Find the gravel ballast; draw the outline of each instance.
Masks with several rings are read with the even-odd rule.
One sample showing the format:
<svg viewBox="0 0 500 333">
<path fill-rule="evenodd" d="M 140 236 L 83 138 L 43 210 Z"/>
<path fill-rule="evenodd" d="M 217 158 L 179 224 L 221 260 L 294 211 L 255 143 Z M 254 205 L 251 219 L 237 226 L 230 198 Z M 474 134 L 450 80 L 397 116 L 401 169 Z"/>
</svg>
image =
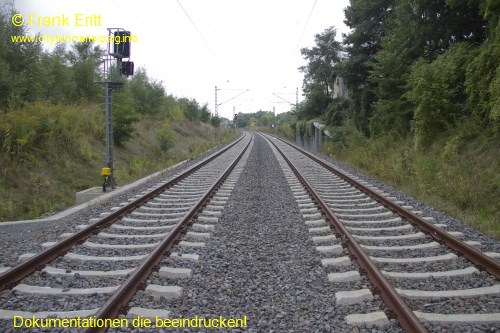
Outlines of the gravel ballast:
<svg viewBox="0 0 500 333">
<path fill-rule="evenodd" d="M 192 278 L 179 281 L 184 290 L 182 298 L 170 302 L 167 308 L 172 310 L 172 317 L 195 317 L 216 318 L 220 316 L 238 318 L 247 317 L 247 332 L 324 332 L 349 330 L 343 317 L 356 311 L 356 306 L 340 307 L 335 305 L 334 293 L 352 285 L 344 283 L 335 284 L 328 281 L 327 275 L 329 271 L 321 265 L 321 257 L 316 250 L 287 182 L 271 149 L 261 136 L 256 136 L 256 141 L 245 168 L 210 239 L 206 243 L 206 247 L 197 252 L 200 256 L 199 265 L 194 265 Z M 381 302 L 376 301 L 366 306 L 366 311 L 380 311 Z M 394 327 L 387 327 L 390 332 Z"/>
<path fill-rule="evenodd" d="M 108 212 L 111 207 L 115 207 L 153 186 L 157 186 L 159 182 L 169 180 L 179 173 L 209 156 L 217 152 L 228 145 L 224 145 L 215 148 L 204 153 L 194 159 L 181 164 L 173 168 L 165 170 L 157 176 L 150 179 L 138 186 L 132 188 L 120 194 L 114 196 L 103 202 L 92 205 L 80 211 L 58 220 L 39 222 L 35 220 L 31 223 L 4 224 L 0 221 L 0 267 L 6 267 L 15 265 L 20 255 L 27 253 L 38 252 L 42 250 L 41 244 L 47 242 L 60 241 L 59 235 L 69 232 L 75 232 L 77 226 L 83 224 L 88 224 L 90 219 L 99 217 L 101 213 Z"/>
<path fill-rule="evenodd" d="M 255 141 L 248 153 L 246 164 L 233 189 L 222 195 L 221 214 L 211 230 L 198 230 L 185 236 L 182 241 L 203 242 L 204 246 L 190 247 L 174 246 L 173 251 L 199 255 L 198 260 L 193 261 L 164 258 L 162 266 L 191 269 L 190 277 L 169 279 L 154 272 L 148 282 L 161 286 L 177 286 L 182 288 L 182 296 L 174 299 L 155 298 L 141 290 L 133 299 L 130 306 L 169 311 L 169 318 L 246 318 L 246 328 L 229 330 L 251 332 L 401 332 L 400 326 L 392 320 L 383 328 L 350 325 L 346 323 L 346 315 L 385 311 L 385 305 L 377 294 L 373 294 L 373 300 L 347 305 L 336 304 L 335 293 L 370 288 L 366 277 L 347 282 L 329 282 L 328 274 L 334 272 L 348 272 L 357 270 L 356 262 L 343 266 L 322 266 L 322 259 L 333 257 L 317 250 L 318 245 L 338 245 L 339 239 L 319 244 L 313 243 L 313 236 L 329 237 L 333 234 L 327 230 L 311 231 L 305 222 L 312 222 L 313 207 L 311 212 L 300 211 L 297 202 L 298 185 L 290 179 L 290 172 L 281 170 L 285 165 L 261 135 L 254 135 Z M 61 232 L 73 232 L 78 224 L 86 224 L 91 217 L 95 217 L 156 183 L 151 181 L 144 185 L 109 201 L 59 221 L 0 226 L 0 267 L 13 265 L 21 253 L 40 251 L 42 242 L 56 241 Z M 499 243 L 429 207 L 425 206 L 395 190 L 377 183 L 375 185 L 394 197 L 434 218 L 435 222 L 449 225 L 446 229 L 464 232 L 462 239 L 482 241 L 481 250 L 500 252 Z M 442 313 L 454 313 L 470 305 L 469 313 L 498 312 L 498 297 L 485 296 L 475 302 L 471 299 L 452 298 L 448 300 L 418 299 L 409 302 L 414 310 Z M 430 278 L 418 280 L 391 279 L 397 287 L 430 290 L 442 290 L 452 285 L 454 289 L 464 289 L 495 284 L 495 279 L 482 272 L 456 278 Z M 443 271 L 471 266 L 463 257 L 450 262 L 404 264 L 382 263 L 376 265 L 390 271 L 416 272 L 421 271 Z M 79 276 L 47 277 L 47 282 L 62 288 L 93 287 L 118 284 L 122 278 L 84 278 Z M 445 254 L 445 250 L 441 247 L 432 249 L 391 251 L 375 250 L 369 251 L 372 256 L 407 258 Z M 145 250 L 123 250 L 82 248 L 73 251 L 77 254 L 112 256 L 117 255 L 135 255 L 149 252 Z M 433 331 L 451 330 L 461 332 L 481 330 L 487 325 L 425 324 Z M 369 240 L 362 241 L 367 246 L 392 245 L 408 246 L 420 244 L 418 239 L 389 241 Z M 102 269 L 101 262 L 74 262 L 72 269 Z M 168 330 L 156 328 L 148 330 L 143 328 L 135 332 L 199 332 L 198 328 Z M 125 269 L 137 264 L 125 261 L 106 263 L 108 269 Z M 75 308 L 75 304 L 90 303 L 83 295 L 62 306 L 67 310 Z M 54 307 L 61 302 L 57 297 L 43 297 L 41 302 Z M 68 260 L 60 258 L 50 265 L 63 268 Z M 397 234 L 394 230 L 374 232 L 377 236 Z M 35 311 L 39 306 L 27 300 L 27 309 Z M 40 276 L 34 275 L 26 281 L 36 283 Z M 371 231 L 357 230 L 358 235 L 370 235 Z M 128 241 L 112 239 L 113 244 L 124 244 Z M 332 255 L 336 258 L 348 256 L 344 249 L 341 254 Z M 163 175 L 163 179 L 169 178 L 179 170 Z M 124 228 L 112 232 L 119 234 L 128 233 Z M 103 242 L 98 237 L 91 237 L 94 242 Z M 95 301 L 95 307 L 102 300 L 100 295 Z M 7 326 L 0 320 L 0 331 Z M 150 230 L 140 234 L 164 232 Z M 399 226 L 405 223 L 391 223 L 390 226 Z M 210 235 L 199 239 L 202 234 Z M 15 304 L 8 308 L 16 309 Z"/>
</svg>

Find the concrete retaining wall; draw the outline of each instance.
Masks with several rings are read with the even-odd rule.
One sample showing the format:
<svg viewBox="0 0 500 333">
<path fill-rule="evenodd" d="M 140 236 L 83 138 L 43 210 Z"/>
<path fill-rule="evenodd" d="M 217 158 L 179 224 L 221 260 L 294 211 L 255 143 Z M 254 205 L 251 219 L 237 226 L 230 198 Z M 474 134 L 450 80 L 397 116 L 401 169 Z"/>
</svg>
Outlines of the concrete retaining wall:
<svg viewBox="0 0 500 333">
<path fill-rule="evenodd" d="M 327 138 L 332 136 L 327 130 L 324 130 L 324 125 L 315 121 L 313 124 L 314 130 L 312 137 L 305 137 L 301 138 L 299 134 L 296 132 L 295 143 L 312 152 L 317 152 L 324 143 Z"/>
</svg>

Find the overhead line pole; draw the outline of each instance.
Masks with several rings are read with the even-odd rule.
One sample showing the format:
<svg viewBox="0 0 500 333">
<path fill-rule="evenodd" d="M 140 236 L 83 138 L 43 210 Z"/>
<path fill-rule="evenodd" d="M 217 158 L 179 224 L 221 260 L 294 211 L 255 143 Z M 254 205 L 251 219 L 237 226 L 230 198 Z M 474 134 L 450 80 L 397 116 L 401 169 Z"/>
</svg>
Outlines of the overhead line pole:
<svg viewBox="0 0 500 333">
<path fill-rule="evenodd" d="M 245 93 L 249 91 L 249 89 L 246 89 L 242 92 L 220 103 L 217 103 L 217 91 L 220 90 L 244 90 L 242 89 L 220 89 L 215 86 L 215 98 L 214 111 L 214 115 L 216 119 L 215 134 L 215 139 L 217 142 L 218 136 L 218 120 L 219 118 L 218 107 L 223 104 L 240 96 Z"/>
<path fill-rule="evenodd" d="M 215 117 L 215 141 L 217 141 L 218 137 L 218 110 L 217 97 L 217 93 L 218 89 L 216 85 L 215 87 L 215 105 L 214 109 Z"/>
<path fill-rule="evenodd" d="M 273 93 L 273 95 L 279 98 L 284 101 L 293 106 L 294 105 L 297 112 L 298 108 L 298 87 L 296 87 L 296 91 L 295 93 L 296 97 L 295 104 L 293 104 L 293 103 L 278 95 L 290 94 L 294 94 L 292 93 Z"/>
<path fill-rule="evenodd" d="M 296 108 L 295 110 L 297 113 L 298 109 L 298 87 L 296 87 Z"/>
</svg>

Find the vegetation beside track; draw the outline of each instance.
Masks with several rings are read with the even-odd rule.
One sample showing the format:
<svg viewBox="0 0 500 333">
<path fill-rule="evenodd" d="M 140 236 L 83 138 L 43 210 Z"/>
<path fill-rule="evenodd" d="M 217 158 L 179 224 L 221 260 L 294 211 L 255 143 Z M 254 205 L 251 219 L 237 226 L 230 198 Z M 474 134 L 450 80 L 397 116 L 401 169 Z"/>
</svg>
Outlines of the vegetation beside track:
<svg viewBox="0 0 500 333">
<path fill-rule="evenodd" d="M 367 138 L 352 125 L 348 125 L 334 135 L 336 140 L 327 139 L 325 144 L 320 147 L 320 153 L 326 155 L 382 182 L 402 191 L 427 204 L 447 213 L 457 219 L 475 227 L 496 239 L 500 239 L 500 203 L 498 199 L 500 195 L 500 158 L 498 150 L 499 134 L 492 129 L 484 130 L 471 128 L 472 123 L 468 122 L 461 125 L 449 134 L 448 138 L 436 141 L 426 150 L 415 150 L 413 141 L 409 137 L 391 136 Z M 269 127 L 256 127 L 255 130 L 274 134 L 295 142 L 294 133 L 289 123 L 281 123 L 275 131 Z"/>
<path fill-rule="evenodd" d="M 344 162 L 408 192 L 417 198 L 479 228 L 490 235 L 500 239 L 500 207 L 498 201 L 500 194 L 499 166 L 500 126 L 500 14 L 498 1 L 479 0 L 474 2 L 449 0 L 427 1 L 351 0 L 345 10 L 345 23 L 352 29 L 340 39 L 334 26 L 315 35 L 316 46 L 300 50 L 307 64 L 299 69 L 304 73 L 303 91 L 304 99 L 291 111 L 295 117 L 291 124 L 294 136 L 309 137 L 313 134 L 312 123 L 316 121 L 326 125 L 333 138 L 326 148 L 327 153 Z"/>
<path fill-rule="evenodd" d="M 0 4 L 0 99 L 0 221 L 37 218 L 75 204 L 75 192 L 103 184 L 99 170 L 105 166 L 105 131 L 103 86 L 93 81 L 101 74 L 99 70 L 104 50 L 90 41 L 74 43 L 59 43 L 51 50 L 45 50 L 38 38 L 33 42 L 12 42 L 10 36 L 30 35 L 27 27 L 13 25 L 10 19 L 16 11 L 6 5 Z M 185 159 L 193 157 L 210 148 L 231 139 L 234 135 L 229 131 L 221 128 L 218 142 L 214 140 L 214 126 L 218 126 L 220 119 L 212 116 L 207 104 L 201 105 L 194 99 L 182 98 L 167 94 L 163 82 L 149 78 L 145 68 L 138 68 L 134 75 L 126 80 L 121 88 L 113 91 L 113 126 L 115 179 L 122 185 Z"/>
<path fill-rule="evenodd" d="M 351 128 L 350 139 L 343 144 L 330 142 L 325 145 L 323 152 L 332 157 L 362 172 L 409 194 L 421 201 L 439 209 L 495 238 L 500 240 L 500 204 L 498 200 L 500 196 L 499 153 L 497 144 L 500 139 L 497 134 L 486 131 L 472 138 L 463 137 L 462 129 L 458 129 L 449 138 L 436 141 L 427 150 L 415 150 L 411 138 L 367 138 Z"/>
<path fill-rule="evenodd" d="M 103 184 L 99 169 L 104 166 L 105 145 L 104 140 L 104 112 L 100 106 L 96 105 L 57 106 L 43 103 L 33 103 L 4 114 L 0 131 L 4 135 L 3 148 L 0 153 L 0 221 L 31 219 L 49 215 L 75 204 L 75 192 Z M 186 159 L 192 158 L 213 147 L 234 137 L 233 131 L 223 128 L 219 129 L 219 141 L 214 141 L 214 130 L 211 125 L 201 122 L 193 122 L 185 118 L 173 121 L 148 116 L 134 124 L 134 137 L 114 147 L 115 167 L 115 176 L 119 186 L 126 184 Z"/>
</svg>

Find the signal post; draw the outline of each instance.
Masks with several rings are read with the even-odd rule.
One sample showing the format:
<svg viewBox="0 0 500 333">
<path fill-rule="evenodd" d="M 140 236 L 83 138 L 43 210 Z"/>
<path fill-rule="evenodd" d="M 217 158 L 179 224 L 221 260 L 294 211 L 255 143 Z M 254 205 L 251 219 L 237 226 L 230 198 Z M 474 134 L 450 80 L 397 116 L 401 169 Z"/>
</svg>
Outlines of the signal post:
<svg viewBox="0 0 500 333">
<path fill-rule="evenodd" d="M 105 159 L 106 167 L 101 169 L 101 174 L 103 178 L 103 192 L 106 192 L 107 188 L 116 189 L 116 181 L 114 177 L 113 158 L 113 154 L 112 150 L 113 146 L 112 115 L 112 93 L 113 89 L 117 89 L 122 87 L 127 77 L 134 74 L 134 63 L 130 60 L 131 38 L 131 33 L 121 28 L 108 28 L 108 35 L 107 52 L 103 60 L 103 70 L 100 74 L 101 80 L 95 81 L 104 85 L 105 101 L 105 106 L 106 146 L 106 155 Z"/>
</svg>

